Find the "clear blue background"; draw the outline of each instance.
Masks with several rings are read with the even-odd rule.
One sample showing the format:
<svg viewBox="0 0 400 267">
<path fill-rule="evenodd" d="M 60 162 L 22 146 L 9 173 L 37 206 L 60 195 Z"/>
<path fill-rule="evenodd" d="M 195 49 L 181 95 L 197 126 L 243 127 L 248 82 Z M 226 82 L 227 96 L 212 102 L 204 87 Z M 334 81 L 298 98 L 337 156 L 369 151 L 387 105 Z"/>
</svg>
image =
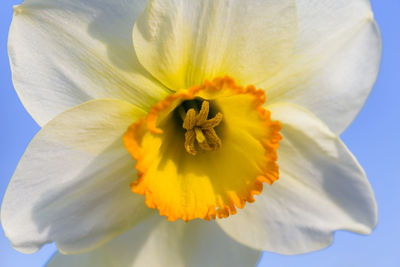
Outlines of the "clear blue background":
<svg viewBox="0 0 400 267">
<path fill-rule="evenodd" d="M 259 263 L 259 267 L 269 266 L 290 267 L 306 266 L 311 267 L 317 266 L 336 267 L 400 267 L 400 261 L 400 115 L 400 0 L 372 0 L 373 9 L 382 33 L 384 46 L 381 70 L 376 85 L 365 106 L 355 121 L 342 136 L 344 141 L 356 156 L 366 171 L 375 192 L 379 208 L 379 223 L 374 232 L 368 237 L 346 232 L 337 232 L 332 246 L 321 251 L 298 256 L 283 256 L 265 252 Z M 19 160 L 32 137 L 38 132 L 39 128 L 24 109 L 19 100 L 13 88 L 6 49 L 8 30 L 12 16 L 12 5 L 20 3 L 20 0 L 1 0 L 0 7 L 0 158 L 0 199 L 2 199 L 8 183 Z M 56 250 L 55 245 L 48 245 L 35 254 L 31 255 L 24 255 L 12 249 L 2 230 L 0 230 L 0 267 L 6 267 L 43 266 L 50 257 Z"/>
</svg>

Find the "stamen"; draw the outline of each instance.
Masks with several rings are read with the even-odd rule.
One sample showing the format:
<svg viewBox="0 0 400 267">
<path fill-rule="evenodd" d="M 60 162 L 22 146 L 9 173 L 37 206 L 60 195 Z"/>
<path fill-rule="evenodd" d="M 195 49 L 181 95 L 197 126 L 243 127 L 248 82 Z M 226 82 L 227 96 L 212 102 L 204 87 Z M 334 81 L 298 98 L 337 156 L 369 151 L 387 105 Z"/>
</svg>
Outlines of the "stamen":
<svg viewBox="0 0 400 267">
<path fill-rule="evenodd" d="M 185 140 L 185 149 L 189 154 L 196 155 L 197 151 L 195 145 L 195 141 L 197 141 L 199 148 L 205 151 L 215 151 L 219 149 L 221 145 L 221 139 L 217 135 L 214 129 L 217 126 L 221 123 L 223 116 L 221 113 L 217 113 L 215 117 L 211 119 L 207 120 L 209 113 L 209 101 L 203 101 L 201 109 L 196 116 L 196 110 L 192 109 L 194 108 L 188 110 L 185 116 L 183 123 L 183 128 L 186 129 Z"/>
</svg>

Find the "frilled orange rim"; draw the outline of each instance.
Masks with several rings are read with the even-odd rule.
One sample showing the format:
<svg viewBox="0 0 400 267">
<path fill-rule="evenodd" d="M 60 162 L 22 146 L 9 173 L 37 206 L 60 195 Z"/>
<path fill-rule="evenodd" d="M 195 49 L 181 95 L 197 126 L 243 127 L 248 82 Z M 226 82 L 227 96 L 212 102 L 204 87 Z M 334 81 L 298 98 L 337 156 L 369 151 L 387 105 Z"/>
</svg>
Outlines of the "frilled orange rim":
<svg viewBox="0 0 400 267">
<path fill-rule="evenodd" d="M 255 202 L 254 195 L 259 195 L 262 191 L 264 182 L 270 185 L 279 178 L 279 167 L 276 162 L 279 143 L 282 137 L 279 133 L 281 126 L 278 121 L 271 121 L 270 112 L 262 106 L 266 99 L 264 91 L 256 89 L 253 85 L 245 87 L 236 85 L 230 76 L 207 81 L 202 85 L 170 95 L 152 107 L 148 114 L 132 124 L 128 129 L 123 137 L 125 147 L 136 161 L 136 168 L 138 172 L 138 178 L 131 183 L 131 188 L 134 193 L 145 195 L 146 203 L 149 208 L 156 208 L 171 221 L 179 219 L 186 221 L 198 218 L 208 220 L 227 217 L 237 213 L 236 208 L 244 209 L 246 202 Z M 210 109 L 214 109 L 223 114 L 222 125 L 215 128 L 220 137 L 222 144 L 217 151 L 199 153 L 195 156 L 188 153 L 184 147 L 185 129 L 181 128 L 184 117 L 180 120 L 175 111 L 189 101 L 199 99 L 210 102 Z"/>
</svg>

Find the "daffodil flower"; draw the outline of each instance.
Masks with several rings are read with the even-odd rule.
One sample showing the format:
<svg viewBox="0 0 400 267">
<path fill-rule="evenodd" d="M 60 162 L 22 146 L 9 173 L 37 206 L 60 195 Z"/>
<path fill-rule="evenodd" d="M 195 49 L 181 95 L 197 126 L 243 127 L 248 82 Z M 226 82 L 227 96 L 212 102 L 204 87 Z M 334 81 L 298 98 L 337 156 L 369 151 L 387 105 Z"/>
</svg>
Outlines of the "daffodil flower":
<svg viewBox="0 0 400 267">
<path fill-rule="evenodd" d="M 364 0 L 248 0 L 150 0 L 27 0 L 15 8 L 9 38 L 9 52 L 14 84 L 22 103 L 42 128 L 32 141 L 20 162 L 6 192 L 1 211 L 1 221 L 6 234 L 14 247 L 21 252 L 33 253 L 46 243 L 56 242 L 60 252 L 48 266 L 255 266 L 262 249 L 284 254 L 304 253 L 324 248 L 332 242 L 332 232 L 341 229 L 367 234 L 377 223 L 376 201 L 363 169 L 338 136 L 349 125 L 363 105 L 376 78 L 380 60 L 381 40 L 368 1 Z"/>
</svg>

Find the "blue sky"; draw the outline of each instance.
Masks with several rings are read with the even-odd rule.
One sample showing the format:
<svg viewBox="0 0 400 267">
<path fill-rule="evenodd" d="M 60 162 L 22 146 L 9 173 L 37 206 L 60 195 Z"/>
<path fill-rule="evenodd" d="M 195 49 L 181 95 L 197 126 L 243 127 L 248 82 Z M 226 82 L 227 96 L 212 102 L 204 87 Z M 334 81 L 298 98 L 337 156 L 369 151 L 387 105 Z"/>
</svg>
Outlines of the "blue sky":
<svg viewBox="0 0 400 267">
<path fill-rule="evenodd" d="M 373 10 L 382 33 L 384 46 L 381 70 L 376 84 L 364 108 L 354 122 L 341 137 L 364 167 L 375 192 L 379 208 L 379 223 L 374 232 L 368 237 L 341 231 L 336 233 L 332 246 L 321 251 L 297 256 L 284 256 L 265 252 L 258 266 L 263 267 L 269 266 L 292 267 L 305 266 L 309 267 L 330 266 L 396 267 L 400 266 L 400 248 L 398 238 L 400 241 L 400 184 L 400 143 L 399 139 L 400 124 L 400 0 L 372 0 Z M 13 88 L 6 49 L 8 29 L 11 21 L 12 11 L 12 5 L 22 2 L 15 0 L 3 0 L 0 4 L 0 114 L 0 199 L 2 199 L 8 183 L 16 166 L 26 147 L 39 128 L 24 109 L 19 100 Z M 48 245 L 34 255 L 24 255 L 12 249 L 2 230 L 0 230 L 0 267 L 11 267 L 30 266 L 35 267 L 42 266 L 56 250 L 55 245 Z"/>
</svg>

